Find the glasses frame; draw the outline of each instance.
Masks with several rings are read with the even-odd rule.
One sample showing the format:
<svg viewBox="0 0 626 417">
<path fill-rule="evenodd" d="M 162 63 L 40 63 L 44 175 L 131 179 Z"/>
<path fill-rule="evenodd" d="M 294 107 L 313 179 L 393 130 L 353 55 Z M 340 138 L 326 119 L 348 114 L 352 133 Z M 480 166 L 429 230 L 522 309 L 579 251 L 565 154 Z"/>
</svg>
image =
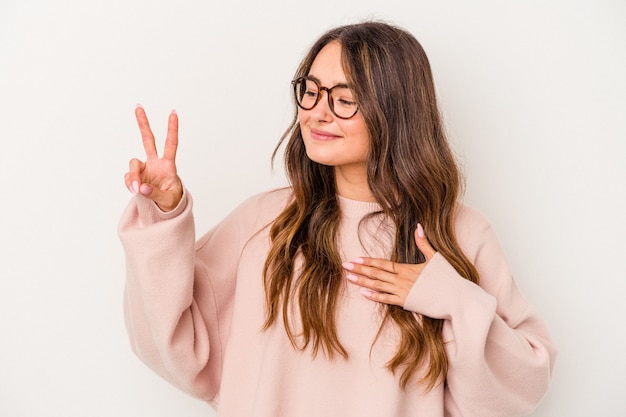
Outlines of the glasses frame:
<svg viewBox="0 0 626 417">
<path fill-rule="evenodd" d="M 338 84 L 329 88 L 321 86 L 319 82 L 315 78 L 308 76 L 302 76 L 292 81 L 294 96 L 295 101 L 298 107 L 304 110 L 312 110 L 321 100 L 322 95 L 321 92 L 326 90 L 328 104 L 332 114 L 338 118 L 346 120 L 351 118 L 355 116 L 359 110 L 358 103 L 355 111 L 351 116 L 345 117 L 339 115 L 335 112 L 333 100 L 331 98 L 333 89 L 340 87 L 341 88 L 350 88 L 345 84 Z M 298 93 L 297 89 L 298 83 L 306 80 L 315 83 L 318 88 L 319 93 L 314 104 L 308 108 L 302 106 L 298 99 Z"/>
</svg>

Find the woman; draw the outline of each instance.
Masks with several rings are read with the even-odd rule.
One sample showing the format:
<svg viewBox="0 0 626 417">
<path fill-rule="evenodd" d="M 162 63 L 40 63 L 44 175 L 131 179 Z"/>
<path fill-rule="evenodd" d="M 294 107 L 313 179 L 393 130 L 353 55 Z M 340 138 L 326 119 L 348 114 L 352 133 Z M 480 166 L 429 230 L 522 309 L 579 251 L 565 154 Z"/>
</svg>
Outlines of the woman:
<svg viewBox="0 0 626 417">
<path fill-rule="evenodd" d="M 212 404 L 221 416 L 513 416 L 531 412 L 546 392 L 551 376 L 556 351 L 542 322 L 517 289 L 493 231 L 482 216 L 458 202 L 461 179 L 444 134 L 427 57 L 415 38 L 401 29 L 383 23 L 370 22 L 331 29 L 314 44 L 297 71 L 293 84 L 298 112 L 286 134 L 285 164 L 291 187 L 251 197 L 195 243 L 191 197 L 176 174 L 177 116 L 171 113 L 164 154 L 159 159 L 144 110 L 138 106 L 136 113 L 147 156 L 146 162 L 133 159 L 124 182 L 137 197 L 132 200 L 119 226 L 127 258 L 126 319 L 133 350 L 156 372 L 181 389 Z"/>
</svg>

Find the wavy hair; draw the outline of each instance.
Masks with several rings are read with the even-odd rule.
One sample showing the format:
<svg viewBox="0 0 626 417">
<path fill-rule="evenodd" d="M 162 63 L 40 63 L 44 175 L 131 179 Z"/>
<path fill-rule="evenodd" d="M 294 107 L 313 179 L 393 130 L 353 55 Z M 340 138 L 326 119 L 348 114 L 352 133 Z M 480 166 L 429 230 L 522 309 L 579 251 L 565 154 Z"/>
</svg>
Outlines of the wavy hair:
<svg viewBox="0 0 626 417">
<path fill-rule="evenodd" d="M 436 99 L 433 78 L 427 56 L 418 41 L 406 31 L 386 23 L 366 22 L 339 27 L 328 31 L 314 44 L 298 68 L 294 78 L 307 75 L 317 54 L 330 42 L 339 42 L 342 47 L 342 65 L 348 82 L 353 88 L 371 139 L 367 173 L 368 184 L 384 215 L 394 223 L 395 233 L 392 262 L 418 263 L 426 261 L 414 242 L 414 231 L 418 222 L 423 225 L 431 244 L 466 279 L 478 283 L 478 272 L 461 250 L 454 234 L 455 212 L 462 187 L 462 178 L 446 138 Z M 333 168 L 313 162 L 307 157 L 296 113 L 292 122 L 275 149 L 272 159 L 287 139 L 284 155 L 286 172 L 293 190 L 293 199 L 272 224 L 270 230 L 271 246 L 264 268 L 264 282 L 266 297 L 266 330 L 281 317 L 293 347 L 302 350 L 310 345 L 314 356 L 322 349 L 331 359 L 336 355 L 349 357 L 338 337 L 335 316 L 343 275 L 336 239 L 340 216 Z M 392 373 L 401 372 L 400 383 L 404 389 L 422 365 L 426 365 L 425 374 L 418 380 L 430 389 L 446 379 L 448 364 L 442 332 L 443 320 L 420 316 L 397 306 L 385 305 L 377 339 L 385 325 L 391 323 L 399 329 L 400 339 L 396 354 L 387 364 Z M 296 336 L 292 313 L 294 307 L 301 313 Z"/>
</svg>

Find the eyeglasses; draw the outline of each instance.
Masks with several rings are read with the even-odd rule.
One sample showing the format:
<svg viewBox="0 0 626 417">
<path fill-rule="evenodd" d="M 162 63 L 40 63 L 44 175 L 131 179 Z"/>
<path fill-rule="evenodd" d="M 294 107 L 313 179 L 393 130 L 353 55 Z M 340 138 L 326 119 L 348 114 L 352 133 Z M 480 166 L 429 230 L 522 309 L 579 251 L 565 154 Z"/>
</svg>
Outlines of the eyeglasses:
<svg viewBox="0 0 626 417">
<path fill-rule="evenodd" d="M 294 88 L 294 92 L 297 105 L 304 110 L 312 110 L 320 101 L 322 96 L 321 91 L 326 91 L 328 98 L 329 107 L 332 113 L 339 118 L 344 119 L 349 119 L 355 115 L 358 111 L 358 105 L 354 98 L 354 94 L 350 88 L 344 84 L 339 84 L 329 88 L 321 86 L 318 81 L 313 78 L 305 76 L 292 81 Z"/>
</svg>

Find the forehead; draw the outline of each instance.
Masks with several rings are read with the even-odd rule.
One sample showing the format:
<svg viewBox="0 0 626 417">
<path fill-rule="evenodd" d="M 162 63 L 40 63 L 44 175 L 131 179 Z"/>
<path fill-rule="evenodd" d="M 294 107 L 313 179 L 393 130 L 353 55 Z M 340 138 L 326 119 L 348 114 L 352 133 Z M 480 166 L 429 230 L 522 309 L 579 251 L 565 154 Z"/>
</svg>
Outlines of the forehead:
<svg viewBox="0 0 626 417">
<path fill-rule="evenodd" d="M 329 86 L 337 84 L 346 83 L 346 77 L 343 69 L 341 55 L 342 48 L 340 43 L 337 41 L 333 41 L 322 48 L 315 58 L 308 74 L 316 78 L 325 86 Z"/>
</svg>

